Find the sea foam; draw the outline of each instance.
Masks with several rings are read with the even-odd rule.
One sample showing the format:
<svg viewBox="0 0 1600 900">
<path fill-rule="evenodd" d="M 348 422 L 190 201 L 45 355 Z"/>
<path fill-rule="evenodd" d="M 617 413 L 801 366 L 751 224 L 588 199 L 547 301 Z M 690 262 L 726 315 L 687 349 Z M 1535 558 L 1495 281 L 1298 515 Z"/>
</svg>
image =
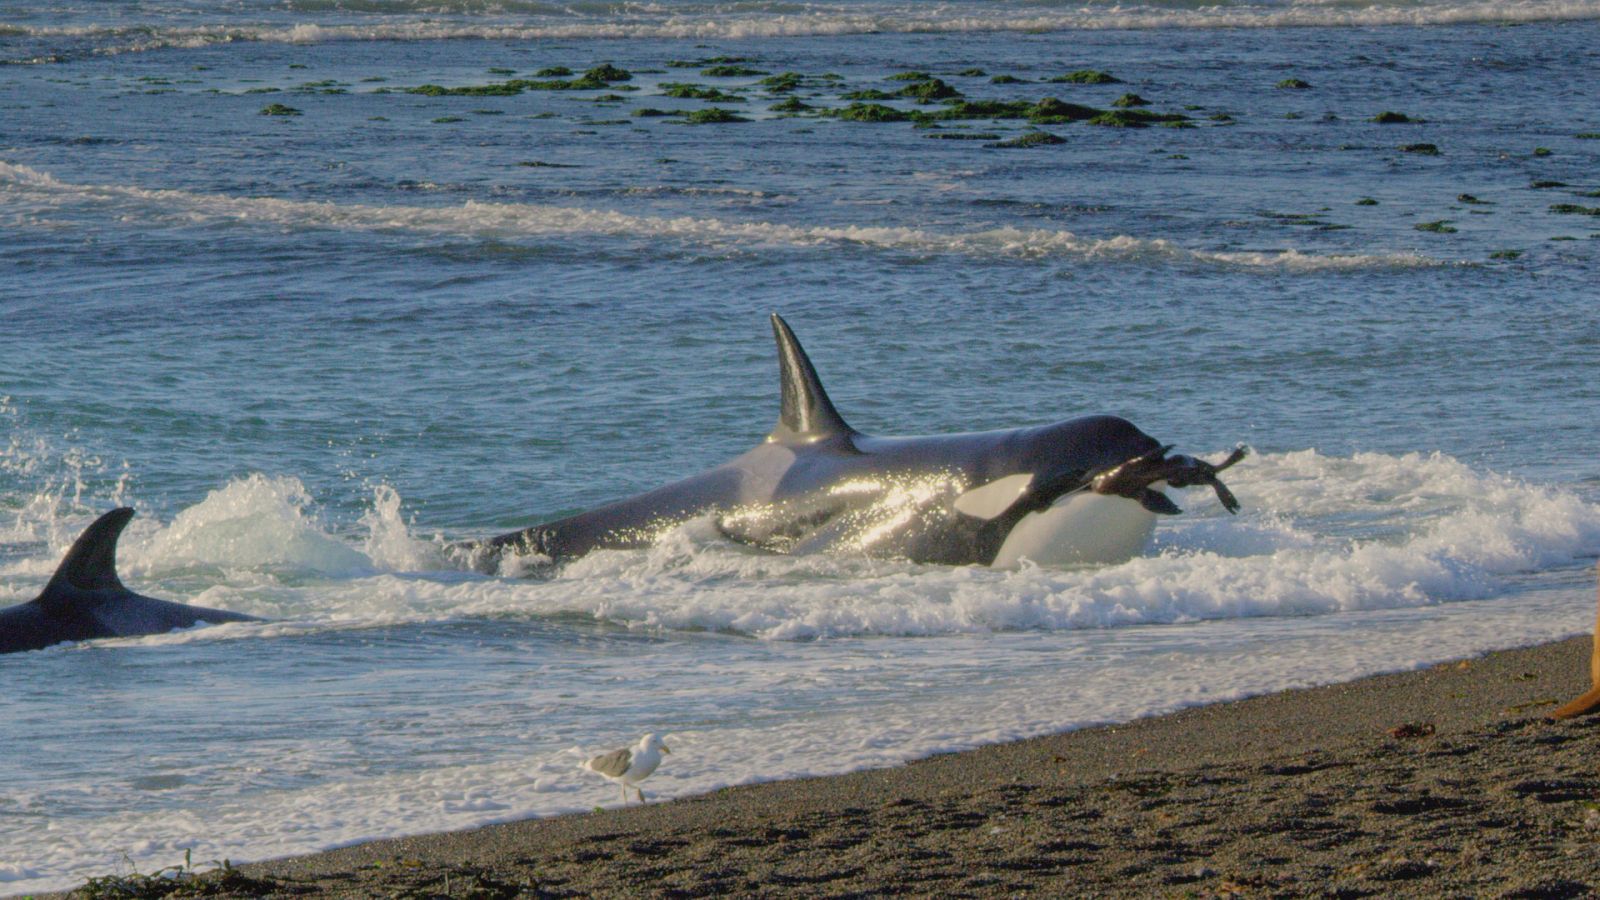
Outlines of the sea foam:
<svg viewBox="0 0 1600 900">
<path fill-rule="evenodd" d="M 1310 450 L 1254 456 L 1229 479 L 1245 510 L 1229 517 L 1207 498 L 1194 497 L 1186 515 L 1162 520 L 1149 553 L 1118 565 L 1077 568 L 1021 567 L 1015 570 L 937 566 L 845 555 L 782 556 L 727 541 L 708 516 L 671 528 L 647 549 L 598 551 L 534 578 L 491 578 L 449 569 L 446 538 L 413 535 L 398 491 L 380 484 L 358 522 L 337 528 L 324 522 L 298 479 L 256 474 L 231 482 L 164 524 L 148 521 L 124 543 L 122 568 L 154 592 L 294 622 L 296 629 L 486 618 L 538 619 L 576 615 L 633 629 L 728 632 L 776 641 L 879 635 L 924 636 L 1025 631 L 1060 631 L 1424 607 L 1500 596 L 1528 581 L 1530 572 L 1570 568 L 1600 553 L 1600 507 L 1572 493 L 1474 469 L 1443 454 L 1331 456 Z M 12 575 L 44 578 L 55 563 L 46 556 L 10 566 Z"/>
<path fill-rule="evenodd" d="M 802 225 L 691 216 L 667 217 L 634 215 L 618 211 L 522 203 L 467 202 L 448 206 L 365 205 L 241 196 L 132 186 L 70 183 L 28 166 L 0 162 L 0 185 L 11 188 L 9 214 L 0 209 L 0 223 L 12 227 L 60 227 L 63 216 L 75 213 L 114 214 L 124 221 L 143 221 L 154 227 L 225 225 L 303 230 L 394 231 L 495 240 L 535 239 L 573 235 L 595 235 L 655 242 L 666 239 L 725 252 L 749 252 L 777 247 L 850 248 L 907 253 L 1024 259 L 1059 258 L 1162 265 L 1193 265 L 1295 272 L 1408 268 L 1441 265 L 1439 260 L 1411 252 L 1332 254 L 1189 249 L 1167 239 L 1129 236 L 1089 237 L 1062 230 L 1006 226 L 965 230 L 940 231 L 916 226 Z"/>
<path fill-rule="evenodd" d="M 921 756 L 1293 686 L 1339 680 L 1574 633 L 1592 617 L 1592 585 L 1547 580 L 1600 553 L 1600 507 L 1571 492 L 1484 471 L 1442 454 L 1256 454 L 1229 474 L 1245 511 L 1229 517 L 1207 496 L 1188 494 L 1186 515 L 1166 519 L 1149 554 L 1120 565 L 1081 569 L 949 567 L 835 556 L 778 557 L 730 543 L 704 518 L 675 527 L 647 550 L 597 552 L 536 579 L 498 578 L 435 569 L 437 540 L 413 536 L 399 491 L 374 485 L 356 522 L 330 519 L 295 477 L 255 474 L 230 481 L 163 523 L 149 516 L 123 554 L 138 589 L 270 616 L 273 620 L 102 642 L 94 659 L 159 661 L 181 651 L 186 669 L 149 688 L 125 684 L 116 706 L 159 703 L 160 720 L 126 719 L 121 727 L 160 729 L 165 750 L 127 764 L 153 778 L 70 776 L 0 796 L 10 827 L 0 830 L 0 883 L 20 892 L 63 888 L 131 860 L 145 871 L 192 858 L 263 858 L 324 849 L 374 837 L 463 828 L 614 803 L 613 787 L 575 767 L 605 736 L 667 731 L 676 753 L 647 788 L 664 798 L 730 785 L 891 765 Z M 45 684 L 98 677 L 69 646 L 10 661 Z M 294 698 L 246 673 L 276 671 L 287 651 L 301 670 L 340 676 L 298 679 Z M 282 733 L 280 702 L 317 721 Z M 70 752 L 100 760 L 99 741 L 62 738 Z M 47 828 L 49 809 L 73 808 L 72 828 Z M 233 703 L 221 727 L 207 709 Z M 472 682 L 470 703 L 460 703 L 461 678 Z"/>
<path fill-rule="evenodd" d="M 601 14 L 541 4 L 525 10 L 475 3 L 441 3 L 426 0 L 363 10 L 302 4 L 291 6 L 286 17 L 222 17 L 213 9 L 190 14 L 212 20 L 198 24 L 155 16 L 140 22 L 15 23 L 0 29 L 0 34 L 53 46 L 66 42 L 87 45 L 94 54 L 113 54 L 249 42 L 305 44 L 345 41 L 385 41 L 488 40 L 518 42 L 561 40 L 733 40 L 894 33 L 1064 32 L 1102 29 L 1344 27 L 1579 20 L 1600 17 L 1600 3 L 1588 0 L 1382 2 L 1354 6 L 1335 2 L 1192 5 L 1138 4 L 1092 7 L 1074 3 L 944 3 L 938 4 L 839 2 L 798 7 L 785 3 L 713 3 L 607 6 Z M 12 62 L 55 62 L 62 56 L 44 54 Z"/>
</svg>

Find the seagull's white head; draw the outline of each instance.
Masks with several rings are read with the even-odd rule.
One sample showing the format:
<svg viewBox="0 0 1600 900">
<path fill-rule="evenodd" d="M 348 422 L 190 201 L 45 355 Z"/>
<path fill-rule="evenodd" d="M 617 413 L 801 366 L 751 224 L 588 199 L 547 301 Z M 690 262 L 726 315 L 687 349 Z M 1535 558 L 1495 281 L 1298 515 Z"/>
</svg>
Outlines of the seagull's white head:
<svg viewBox="0 0 1600 900">
<path fill-rule="evenodd" d="M 652 733 L 644 736 L 640 742 L 640 748 L 644 751 L 658 751 L 669 754 L 671 753 L 670 749 L 664 744 L 662 739 L 659 735 Z"/>
</svg>

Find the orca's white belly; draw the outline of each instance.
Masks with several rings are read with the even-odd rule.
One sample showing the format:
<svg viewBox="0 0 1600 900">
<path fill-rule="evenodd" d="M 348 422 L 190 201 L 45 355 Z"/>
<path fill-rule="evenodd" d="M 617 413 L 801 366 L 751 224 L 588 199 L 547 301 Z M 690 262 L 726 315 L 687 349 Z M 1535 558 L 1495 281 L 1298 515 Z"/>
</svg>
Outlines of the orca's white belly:
<svg viewBox="0 0 1600 900">
<path fill-rule="evenodd" d="M 991 566 L 1002 568 L 1014 567 L 1025 558 L 1036 564 L 1050 566 L 1116 563 L 1132 558 L 1145 548 L 1154 529 L 1156 516 L 1137 502 L 1127 498 L 1082 491 L 1059 498 L 1050 508 L 1025 515 L 1010 532 Z"/>
</svg>

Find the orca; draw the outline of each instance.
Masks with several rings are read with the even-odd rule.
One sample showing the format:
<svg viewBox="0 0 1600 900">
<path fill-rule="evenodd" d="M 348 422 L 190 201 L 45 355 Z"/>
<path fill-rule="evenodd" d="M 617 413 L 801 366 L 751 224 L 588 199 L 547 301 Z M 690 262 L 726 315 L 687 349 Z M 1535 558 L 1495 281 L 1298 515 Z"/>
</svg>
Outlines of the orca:
<svg viewBox="0 0 1600 900">
<path fill-rule="evenodd" d="M 256 620 L 253 616 L 189 605 L 146 597 L 127 590 L 118 577 L 115 564 L 116 546 L 123 529 L 135 514 L 133 509 L 124 507 L 103 514 L 77 538 L 42 593 L 32 601 L 0 610 L 0 653 L 34 650 L 61 643 L 101 638 L 159 633 L 200 624 Z"/>
<path fill-rule="evenodd" d="M 1100 415 L 1027 428 L 925 437 L 874 437 L 847 425 L 826 393 L 812 363 L 784 319 L 771 316 L 780 362 L 781 406 L 778 424 L 762 443 L 729 462 L 689 478 L 579 514 L 465 545 L 469 564 L 492 574 L 507 553 L 533 564 L 560 563 L 597 549 L 646 547 L 670 527 L 710 513 L 723 536 L 741 543 L 782 553 L 829 552 L 904 559 L 920 563 L 1013 567 L 1025 560 L 1044 566 L 1124 561 L 1144 549 L 1158 516 L 1182 511 L 1159 488 L 1210 485 L 1225 508 L 1236 513 L 1240 504 L 1216 475 L 1246 455 L 1242 446 L 1218 464 L 1176 454 L 1123 418 Z"/>
</svg>

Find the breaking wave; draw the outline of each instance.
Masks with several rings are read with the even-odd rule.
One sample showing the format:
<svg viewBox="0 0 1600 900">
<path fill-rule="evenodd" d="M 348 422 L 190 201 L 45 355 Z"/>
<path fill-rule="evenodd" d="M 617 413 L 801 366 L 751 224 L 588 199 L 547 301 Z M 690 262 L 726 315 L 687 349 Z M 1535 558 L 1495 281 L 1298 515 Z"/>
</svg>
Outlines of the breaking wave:
<svg viewBox="0 0 1600 900">
<path fill-rule="evenodd" d="M 902 253 L 1026 259 L 1057 258 L 1179 265 L 1191 264 L 1300 272 L 1409 268 L 1442 265 L 1442 261 L 1411 252 L 1360 254 L 1313 254 L 1294 251 L 1215 251 L 1187 248 L 1167 239 L 1129 236 L 1089 237 L 1062 230 L 1005 226 L 963 231 L 940 231 L 912 226 L 801 225 L 692 216 L 668 217 L 635 215 L 616 211 L 524 203 L 469 202 L 448 206 L 366 205 L 242 196 L 129 186 L 68 183 L 24 165 L 0 163 L 0 186 L 7 188 L 9 210 L 0 214 L 0 224 L 16 228 L 44 225 L 59 227 L 63 213 L 113 211 L 120 219 L 168 227 L 237 226 L 382 232 L 393 231 L 499 240 L 595 235 L 655 242 L 666 239 L 725 252 L 778 247 L 856 247 Z"/>
<path fill-rule="evenodd" d="M 299 0 L 283 10 L 246 10 L 227 22 L 215 9 L 198 8 L 185 17 L 206 16 L 213 21 L 198 25 L 159 20 L 163 11 L 153 11 L 151 21 L 71 24 L 13 24 L 0 27 L 0 36 L 46 45 L 65 43 L 96 55 L 253 42 L 304 44 L 338 41 L 661 39 L 722 40 L 890 33 L 1048 32 L 1104 29 L 1341 27 L 1554 21 L 1600 18 L 1600 4 L 1590 0 L 1522 0 L 1518 2 L 1385 2 L 1356 6 L 1340 2 L 1278 3 L 1157 3 L 1103 6 L 1075 3 L 810 3 L 700 3 L 607 4 L 481 3 L 470 0 L 369 2 Z M 52 62 L 57 58 L 42 53 L 15 62 Z"/>
<path fill-rule="evenodd" d="M 1165 521 L 1149 554 L 1120 565 L 1066 569 L 1025 566 L 1015 571 L 924 565 L 840 555 L 784 556 L 755 551 L 725 540 L 707 520 L 673 528 L 648 550 L 595 552 L 539 579 L 487 578 L 449 570 L 444 538 L 418 538 L 403 517 L 399 492 L 379 485 L 360 521 L 337 530 L 321 522 L 304 487 L 293 477 L 248 476 L 224 486 L 164 524 L 144 519 L 123 542 L 124 569 L 155 593 L 267 617 L 336 627 L 477 618 L 585 617 L 630 628 L 725 632 L 781 641 L 860 635 L 929 636 L 997 632 L 1099 629 L 1249 617 L 1282 617 L 1421 607 L 1501 596 L 1600 554 L 1600 507 L 1570 492 L 1477 470 L 1445 455 L 1363 453 L 1341 459 L 1310 450 L 1256 457 L 1230 480 L 1246 511 L 1234 518 L 1198 498 L 1189 514 Z M 0 573 L 43 580 L 54 566 L 55 553 L 4 567 Z M 206 631 L 153 640 L 206 640 Z M 196 578 L 211 585 L 194 597 Z"/>
</svg>

